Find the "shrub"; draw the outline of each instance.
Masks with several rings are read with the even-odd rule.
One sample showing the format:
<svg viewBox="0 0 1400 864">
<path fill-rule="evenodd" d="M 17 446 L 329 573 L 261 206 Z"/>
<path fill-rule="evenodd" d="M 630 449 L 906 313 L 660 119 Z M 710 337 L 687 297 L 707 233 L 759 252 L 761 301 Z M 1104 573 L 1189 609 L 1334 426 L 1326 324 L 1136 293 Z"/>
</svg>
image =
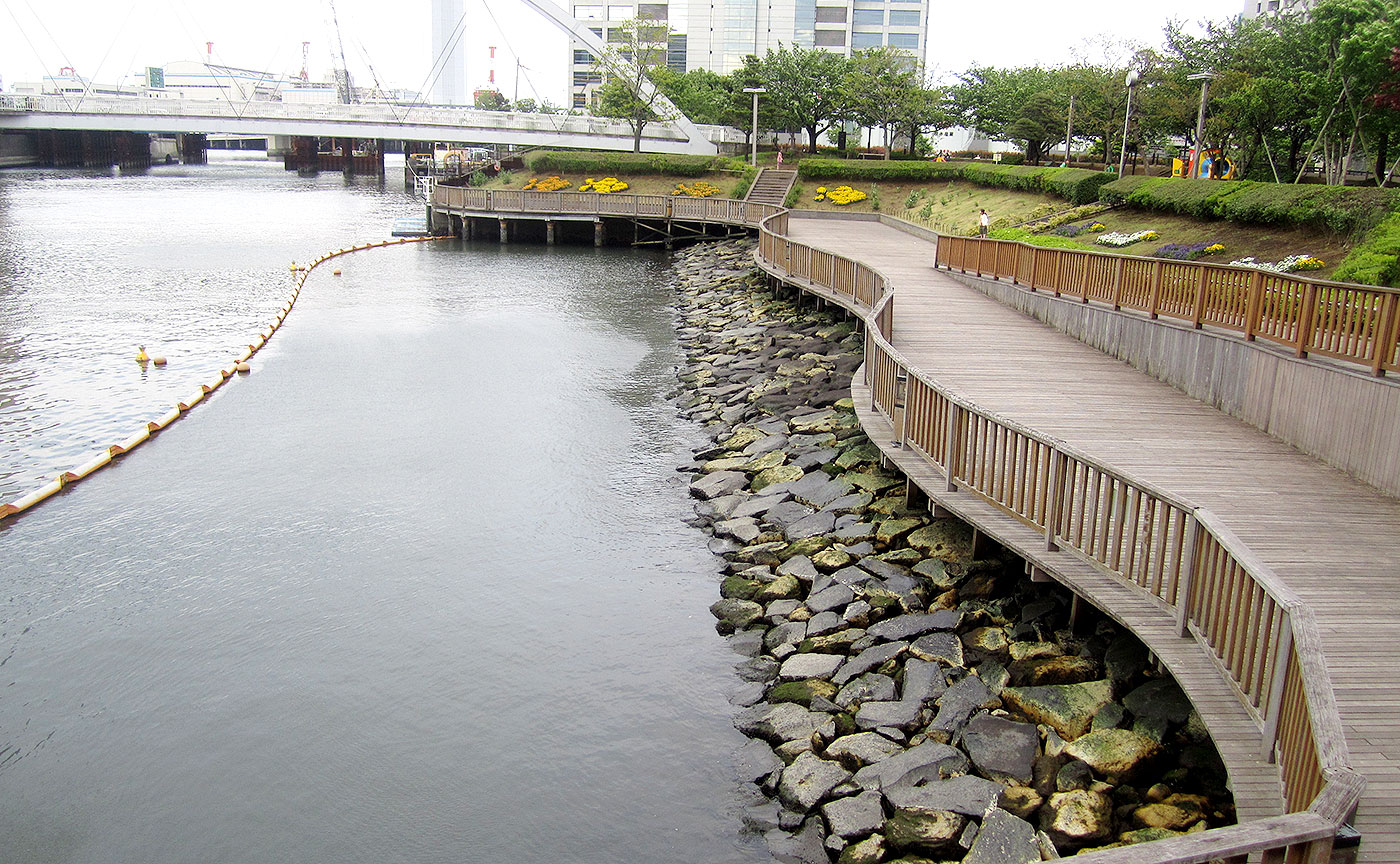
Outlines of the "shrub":
<svg viewBox="0 0 1400 864">
<path fill-rule="evenodd" d="M 757 175 L 757 169 L 750 166 L 744 166 L 741 172 L 739 180 L 735 184 L 731 193 L 730 197 L 737 200 L 744 198 Z"/>
<path fill-rule="evenodd" d="M 1344 233 L 1353 233 L 1371 228 L 1383 213 L 1400 203 L 1400 197 L 1394 191 L 1372 188 L 1266 183 L 1251 181 L 1221 181 L 1185 178 L 1152 178 L 1135 176 L 1121 178 L 1103 186 L 1100 191 L 1101 200 L 1116 204 L 1124 203 L 1150 210 L 1174 212 L 1200 219 L 1228 219 L 1234 222 L 1301 225 Z"/>
<path fill-rule="evenodd" d="M 580 151 L 544 151 L 531 155 L 528 160 L 529 170 L 535 174 L 570 174 L 619 176 L 629 174 L 643 174 L 684 177 L 695 177 L 723 171 L 742 171 L 747 167 L 742 160 L 725 157 L 678 154 L 657 154 Z"/>
<path fill-rule="evenodd" d="M 1036 235 L 1023 228 L 1006 228 L 991 232 L 991 236 L 995 239 L 1010 240 L 1017 241 L 1044 248 L 1059 248 L 1079 250 L 1083 251 L 1092 248 L 1085 245 L 1066 238 L 1049 235 Z"/>
<path fill-rule="evenodd" d="M 1112 179 L 1111 175 L 1085 169 L 1021 166 L 980 161 L 968 162 L 852 162 L 830 159 L 802 159 L 798 167 L 800 176 L 814 180 L 832 179 L 861 180 L 873 182 L 963 180 L 980 185 L 1021 191 L 1042 192 L 1062 197 L 1076 204 L 1085 204 L 1097 200 L 1099 188 Z"/>
<path fill-rule="evenodd" d="M 1400 213 L 1393 213 L 1384 217 L 1347 256 L 1337 268 L 1332 276 L 1334 280 L 1364 284 L 1397 287 L 1400 283 Z"/>
</svg>

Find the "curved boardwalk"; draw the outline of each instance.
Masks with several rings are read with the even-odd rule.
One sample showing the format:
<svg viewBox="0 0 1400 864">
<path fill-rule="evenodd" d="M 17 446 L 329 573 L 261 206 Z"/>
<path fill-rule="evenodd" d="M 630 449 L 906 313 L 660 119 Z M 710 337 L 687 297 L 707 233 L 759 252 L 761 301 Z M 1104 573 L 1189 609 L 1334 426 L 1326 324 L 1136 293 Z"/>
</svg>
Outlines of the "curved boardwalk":
<svg viewBox="0 0 1400 864">
<path fill-rule="evenodd" d="M 1210 509 L 1316 612 L 1353 768 L 1369 781 L 1354 824 L 1364 834 L 1359 861 L 1400 861 L 1400 502 L 1185 394 L 996 301 L 934 269 L 934 244 L 878 223 L 797 218 L 795 213 L 786 232 L 793 240 L 844 254 L 886 274 L 895 290 L 893 345 L 923 372 L 984 407 L 1064 441 L 1115 466 Z M 1211 728 L 1236 773 L 1234 785 L 1242 801 L 1241 818 L 1263 817 L 1280 806 L 1267 795 L 1272 767 L 1250 756 L 1260 737 L 1242 708 L 1233 712 L 1224 700 L 1229 686 L 1209 687 L 1201 688 L 1185 682 L 1205 714 L 1217 713 Z"/>
</svg>

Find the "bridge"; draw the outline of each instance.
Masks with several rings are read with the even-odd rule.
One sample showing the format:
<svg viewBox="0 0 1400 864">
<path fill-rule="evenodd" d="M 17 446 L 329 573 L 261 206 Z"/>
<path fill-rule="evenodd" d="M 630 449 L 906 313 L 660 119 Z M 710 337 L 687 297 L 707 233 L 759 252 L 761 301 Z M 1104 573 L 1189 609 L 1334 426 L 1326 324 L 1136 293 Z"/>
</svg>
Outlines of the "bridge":
<svg viewBox="0 0 1400 864">
<path fill-rule="evenodd" d="M 199 134 L 220 133 L 354 139 L 433 141 L 631 151 L 634 143 L 631 128 L 625 121 L 590 116 L 516 113 L 452 107 L 402 106 L 384 103 L 360 104 L 303 104 L 255 101 L 241 102 L 157 98 L 47 95 L 39 96 L 4 95 L 0 97 L 0 132 L 31 132 L 44 131 L 120 133 Z M 728 127 L 696 126 L 683 118 L 650 123 L 643 129 L 642 148 L 646 152 L 715 154 L 719 145 L 743 143 L 739 132 Z"/>
<path fill-rule="evenodd" d="M 1239 814 L 1238 825 L 1081 856 L 1087 864 L 1191 864 L 1216 860 L 1327 862 L 1344 823 L 1361 832 L 1358 861 L 1400 863 L 1400 567 L 1400 383 L 1400 292 L 1225 266 L 1031 247 L 1006 241 L 944 237 L 889 217 L 806 218 L 771 205 L 649 196 L 509 193 L 439 187 L 431 204 L 456 229 L 478 220 L 507 223 L 569 219 L 678 220 L 747 226 L 760 232 L 756 261 L 774 280 L 847 308 L 866 323 L 866 363 L 852 391 L 870 439 L 909 477 L 909 498 L 968 522 L 1023 557 L 1031 578 L 1056 580 L 1136 633 L 1189 693 L 1226 763 Z"/>
</svg>

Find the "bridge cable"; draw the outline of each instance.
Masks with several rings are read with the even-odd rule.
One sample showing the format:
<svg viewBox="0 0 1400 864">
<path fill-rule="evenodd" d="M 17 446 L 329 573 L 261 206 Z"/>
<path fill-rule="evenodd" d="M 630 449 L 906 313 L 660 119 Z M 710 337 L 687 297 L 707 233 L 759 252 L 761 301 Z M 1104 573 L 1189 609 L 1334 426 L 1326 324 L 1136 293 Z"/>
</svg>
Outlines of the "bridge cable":
<svg viewBox="0 0 1400 864">
<path fill-rule="evenodd" d="M 499 21 L 494 14 L 490 0 L 483 0 L 483 6 L 500 34 L 507 48 L 515 58 L 518 66 L 519 62 L 519 54 L 514 48 Z M 556 133 L 562 134 L 562 126 L 563 120 L 551 114 L 547 114 L 550 124 Z M 537 99 L 540 95 L 529 75 L 525 75 L 527 84 Z"/>
<path fill-rule="evenodd" d="M 176 6 L 176 18 L 179 22 L 182 29 L 196 49 L 196 56 L 199 56 L 199 42 L 190 31 L 185 21 L 180 18 L 180 12 L 184 7 L 184 3 Z M 239 111 L 238 106 L 234 104 L 225 89 L 221 87 L 216 87 L 222 97 L 228 104 L 235 117 L 241 119 L 242 115 Z M 204 65 L 212 78 L 217 82 L 217 77 L 214 72 L 211 55 L 204 61 Z M 197 21 L 193 23 L 198 25 Z"/>
<path fill-rule="evenodd" d="M 456 48 L 465 34 L 466 11 L 460 17 L 446 43 L 433 62 L 428 74 L 419 88 L 418 95 L 410 105 L 405 117 L 415 108 L 423 104 L 424 95 L 429 87 L 434 85 L 446 67 L 446 60 Z"/>
<path fill-rule="evenodd" d="M 47 66 L 47 64 L 25 29 L 14 13 L 9 4 L 5 4 L 5 8 L 15 22 L 17 28 L 34 54 L 37 61 L 39 62 L 41 69 Z M 66 107 L 71 111 L 73 106 L 68 101 L 67 96 L 60 90 L 58 94 L 63 101 Z M 42 89 L 42 71 L 41 72 L 41 91 Z"/>
<path fill-rule="evenodd" d="M 73 65 L 71 60 L 67 56 L 62 45 L 56 40 L 48 29 L 43 20 L 33 8 L 27 0 L 24 0 L 25 4 L 31 15 L 46 35 L 57 49 L 67 67 L 73 69 L 75 77 L 79 77 L 76 69 Z M 60 89 L 60 94 L 66 106 L 72 111 L 76 111 L 76 109 L 68 100 L 66 95 Z M 40 61 L 41 65 L 44 65 L 43 57 L 38 57 L 38 53 L 36 49 L 36 56 Z M 41 91 L 42 89 L 42 78 L 43 76 L 41 71 Z M 14 17 L 12 10 L 10 15 Z M 18 25 L 18 18 L 16 22 Z"/>
<path fill-rule="evenodd" d="M 103 68 L 117 40 L 125 29 L 139 0 L 133 0 L 120 25 L 115 32 L 95 70 L 90 81 L 95 81 Z M 90 85 L 85 85 L 83 93 L 74 110 L 78 110 L 90 93 L 92 89 Z M 117 86 L 117 96 L 121 95 L 120 79 Z"/>
</svg>

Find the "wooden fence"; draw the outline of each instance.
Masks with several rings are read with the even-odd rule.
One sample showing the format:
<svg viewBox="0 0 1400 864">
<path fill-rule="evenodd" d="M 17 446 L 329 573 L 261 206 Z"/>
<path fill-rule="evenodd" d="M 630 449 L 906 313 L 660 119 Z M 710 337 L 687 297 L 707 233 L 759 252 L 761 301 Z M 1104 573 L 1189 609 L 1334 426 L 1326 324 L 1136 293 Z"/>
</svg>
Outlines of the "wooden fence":
<svg viewBox="0 0 1400 864">
<path fill-rule="evenodd" d="M 1256 855 L 1266 862 L 1327 862 L 1336 831 L 1356 808 L 1365 780 L 1351 768 L 1313 614 L 1276 575 L 1210 512 L 1022 425 L 991 414 L 920 373 L 893 347 L 893 296 L 885 276 L 858 261 L 788 239 L 786 209 L 737 201 L 612 194 L 507 192 L 437 187 L 433 205 L 463 211 L 583 213 L 741 222 L 759 227 L 758 255 L 767 270 L 794 284 L 836 297 L 860 310 L 867 320 L 865 377 L 875 407 L 894 425 L 900 444 L 917 452 L 944 475 L 949 488 L 972 491 L 1044 534 L 1046 550 L 1069 548 L 1172 609 L 1181 633 L 1195 638 L 1213 655 L 1259 723 L 1264 756 L 1280 760 L 1286 815 L 1167 840 L 1084 854 L 1084 864 L 1189 864 Z M 1369 364 L 1375 373 L 1396 369 L 1397 292 L 1268 274 L 1250 269 L 1028 247 L 1008 242 L 939 237 L 938 264 L 1015 279 L 1029 287 L 1202 324 L 1208 323 L 1294 346 L 1300 355 L 1311 352 Z"/>
<path fill-rule="evenodd" d="M 1279 759 L 1287 814 L 1174 839 L 1080 855 L 1087 864 L 1188 864 L 1260 854 L 1265 862 L 1326 862 L 1338 827 L 1353 813 L 1365 780 L 1352 771 L 1313 614 L 1243 543 L 1208 511 L 1026 427 L 987 412 L 920 373 L 893 347 L 893 296 L 884 277 L 861 263 L 790 240 L 771 222 L 761 227 L 759 253 L 768 268 L 798 284 L 858 301 L 868 319 L 865 373 L 873 404 L 894 426 L 899 442 L 939 469 L 950 489 L 972 491 L 1044 534 L 1046 550 L 1069 548 L 1173 609 L 1181 634 L 1192 636 L 1214 655 L 1259 724 L 1265 757 Z M 938 263 L 1032 280 L 1056 274 L 1052 289 L 1066 295 L 1077 277 L 1077 296 L 1203 319 L 1233 319 L 1242 330 L 1255 321 L 1254 332 L 1318 332 L 1316 321 L 1285 324 L 1281 315 L 1261 315 L 1282 285 L 1258 271 L 1180 277 L 1172 263 L 1090 253 L 1074 259 L 1027 254 L 1013 244 L 939 237 Z M 1202 286 L 1228 285 L 1241 294 L 1237 300 L 1201 302 Z M 1357 297 L 1369 294 L 1357 286 L 1341 286 Z M 1321 297 L 1304 286 L 1297 297 Z"/>
<path fill-rule="evenodd" d="M 1040 248 L 1017 242 L 941 236 L 937 248 L 937 265 L 977 275 L 1007 278 L 1032 290 L 1146 313 L 1152 318 L 1162 317 L 1241 333 L 1248 341 L 1259 339 L 1289 347 L 1299 358 L 1314 354 L 1364 366 L 1377 376 L 1400 370 L 1400 290 L 1326 281 L 1246 267 L 1128 256 L 1090 251 Z"/>
</svg>

